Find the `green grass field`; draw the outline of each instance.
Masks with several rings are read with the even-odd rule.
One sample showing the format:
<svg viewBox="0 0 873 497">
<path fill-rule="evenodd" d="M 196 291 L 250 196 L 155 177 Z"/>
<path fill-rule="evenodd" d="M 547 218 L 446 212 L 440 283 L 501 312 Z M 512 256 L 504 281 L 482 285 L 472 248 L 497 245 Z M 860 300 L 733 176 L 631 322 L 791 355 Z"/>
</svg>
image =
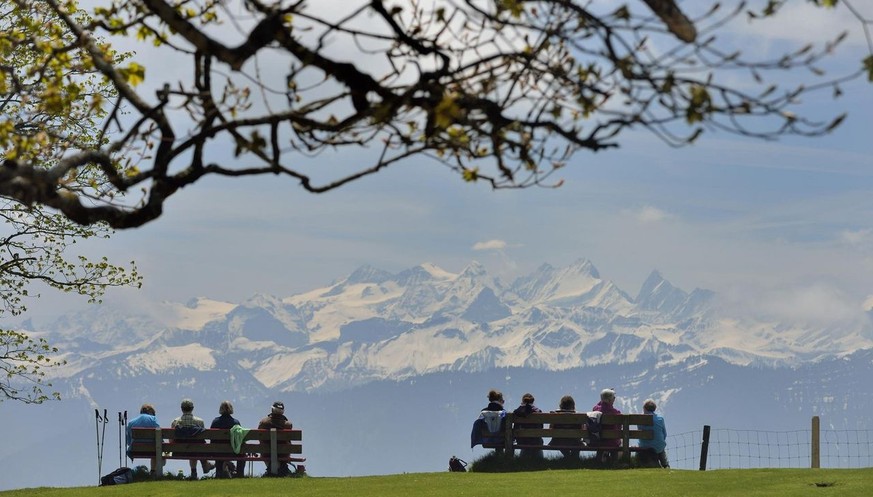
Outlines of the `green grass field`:
<svg viewBox="0 0 873 497">
<path fill-rule="evenodd" d="M 310 497 L 407 497 L 411 496 L 434 497 L 493 497 L 569 495 L 664 497 L 693 496 L 697 497 L 810 496 L 868 497 L 873 494 L 873 468 L 867 469 L 765 469 L 700 471 L 648 469 L 620 470 L 558 470 L 510 473 L 428 473 L 346 478 L 311 477 L 278 479 L 268 478 L 250 478 L 238 480 L 170 481 L 138 483 L 110 487 L 48 488 L 25 489 L 0 492 L 0 497 L 91 497 L 95 495 L 130 497 L 233 497 L 251 495 L 262 497 L 286 497 L 290 495 Z"/>
</svg>

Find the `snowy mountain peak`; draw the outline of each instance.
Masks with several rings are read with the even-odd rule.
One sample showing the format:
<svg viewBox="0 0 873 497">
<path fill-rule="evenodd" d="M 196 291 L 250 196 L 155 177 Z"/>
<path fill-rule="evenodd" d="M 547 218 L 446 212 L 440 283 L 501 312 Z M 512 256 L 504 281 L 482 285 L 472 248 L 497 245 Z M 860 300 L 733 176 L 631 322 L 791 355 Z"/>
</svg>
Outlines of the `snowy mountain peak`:
<svg viewBox="0 0 873 497">
<path fill-rule="evenodd" d="M 420 265 L 419 267 L 430 274 L 435 280 L 450 280 L 456 278 L 457 274 L 452 273 L 445 270 L 439 267 L 432 263 L 427 262 Z"/>
<path fill-rule="evenodd" d="M 525 300 L 533 302 L 561 301 L 587 295 L 604 282 L 600 278 L 599 273 L 590 261 L 584 259 L 580 259 L 569 266 L 562 268 L 555 268 L 547 264 L 542 265 L 530 276 L 517 279 L 512 285 L 512 290 Z"/>
<path fill-rule="evenodd" d="M 201 297 L 191 299 L 182 305 L 166 301 L 162 303 L 163 311 L 159 319 L 169 326 L 187 330 L 196 330 L 201 328 L 211 321 L 222 319 L 235 308 L 237 304 Z"/>
<path fill-rule="evenodd" d="M 600 275 L 599 272 L 590 260 L 582 258 L 584 259 L 579 259 L 569 266 L 568 269 L 577 273 L 578 274 L 586 274 L 596 279 L 600 279 Z"/>
<path fill-rule="evenodd" d="M 638 301 L 646 296 L 651 294 L 657 287 L 666 281 L 658 270 L 652 270 L 642 285 L 638 293 L 636 301 Z"/>
<path fill-rule="evenodd" d="M 647 310 L 655 310 L 668 315 L 692 312 L 709 299 L 709 293 L 701 289 L 691 296 L 684 291 L 674 286 L 664 278 L 658 271 L 654 270 L 644 282 L 636 298 L 636 304 L 641 308 Z"/>
<path fill-rule="evenodd" d="M 241 305 L 245 307 L 254 308 L 258 307 L 263 308 L 275 308 L 283 306 L 281 299 L 268 294 L 257 293 L 242 303 Z"/>
<path fill-rule="evenodd" d="M 392 279 L 398 284 L 405 287 L 413 286 L 434 280 L 434 275 L 424 267 L 420 265 L 409 269 L 403 270 Z"/>
<path fill-rule="evenodd" d="M 665 280 L 659 271 L 653 270 L 646 279 L 642 285 L 637 295 L 636 300 L 637 303 L 644 302 L 650 299 L 657 293 L 670 292 L 676 289 L 666 280 Z"/>
<path fill-rule="evenodd" d="M 371 283 L 379 284 L 391 279 L 391 274 L 386 271 L 376 268 L 370 265 L 365 265 L 360 267 L 347 277 L 345 281 L 348 284 Z"/>
<path fill-rule="evenodd" d="M 483 265 L 477 261 L 473 261 L 461 272 L 460 277 L 481 277 L 487 275 L 487 271 Z"/>
</svg>

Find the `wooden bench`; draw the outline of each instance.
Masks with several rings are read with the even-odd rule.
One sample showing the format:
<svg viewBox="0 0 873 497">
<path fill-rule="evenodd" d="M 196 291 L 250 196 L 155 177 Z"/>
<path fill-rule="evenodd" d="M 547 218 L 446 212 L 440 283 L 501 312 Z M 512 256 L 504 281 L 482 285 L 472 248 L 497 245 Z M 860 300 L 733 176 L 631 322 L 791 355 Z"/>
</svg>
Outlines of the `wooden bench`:
<svg viewBox="0 0 873 497">
<path fill-rule="evenodd" d="M 496 435 L 504 437 L 502 441 L 481 444 L 484 448 L 503 449 L 508 457 L 512 456 L 515 450 L 527 449 L 534 450 L 610 451 L 622 451 L 629 459 L 630 453 L 645 449 L 631 446 L 631 441 L 648 440 L 653 438 L 653 431 L 640 429 L 641 426 L 653 426 L 653 416 L 644 414 L 601 415 L 600 422 L 603 427 L 614 425 L 621 428 L 615 429 L 601 429 L 599 440 L 621 440 L 621 447 L 616 448 L 593 445 L 549 444 L 550 439 L 587 439 L 591 436 L 587 428 L 588 417 L 586 413 L 540 413 L 521 417 L 508 412 L 505 417 L 505 429 L 503 433 Z M 522 440 L 531 438 L 543 438 L 543 445 L 518 442 Z M 542 424 L 543 428 L 530 428 L 525 425 Z M 496 434 L 483 432 L 483 436 L 494 438 Z M 564 428 L 555 426 L 579 426 L 581 428 Z"/>
<path fill-rule="evenodd" d="M 261 461 L 267 463 L 274 475 L 280 463 L 301 463 L 307 461 L 302 455 L 302 430 L 253 429 L 248 431 L 243 440 L 239 453 L 234 452 L 231 445 L 230 429 L 206 429 L 196 435 L 183 439 L 175 439 L 176 433 L 173 428 L 132 428 L 132 442 L 129 453 L 132 459 L 155 459 L 153 470 L 156 477 L 160 478 L 162 472 L 155 468 L 163 468 L 164 459 L 179 459 L 183 460 L 200 459 L 216 461 Z M 298 472 L 303 467 L 298 465 Z"/>
</svg>

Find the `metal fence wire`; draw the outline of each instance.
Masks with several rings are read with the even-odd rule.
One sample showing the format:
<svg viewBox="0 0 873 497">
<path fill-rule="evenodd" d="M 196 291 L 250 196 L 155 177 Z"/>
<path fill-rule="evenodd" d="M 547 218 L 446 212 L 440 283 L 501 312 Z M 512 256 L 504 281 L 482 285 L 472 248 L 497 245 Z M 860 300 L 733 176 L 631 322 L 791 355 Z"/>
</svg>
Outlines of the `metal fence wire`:
<svg viewBox="0 0 873 497">
<path fill-rule="evenodd" d="M 705 469 L 786 468 L 808 468 L 812 466 L 813 430 L 772 431 L 711 428 Z M 819 442 L 820 468 L 864 468 L 873 467 L 873 430 L 821 430 Z M 672 468 L 680 469 L 700 469 L 701 451 L 704 436 L 702 430 L 667 436 L 667 449 Z"/>
</svg>

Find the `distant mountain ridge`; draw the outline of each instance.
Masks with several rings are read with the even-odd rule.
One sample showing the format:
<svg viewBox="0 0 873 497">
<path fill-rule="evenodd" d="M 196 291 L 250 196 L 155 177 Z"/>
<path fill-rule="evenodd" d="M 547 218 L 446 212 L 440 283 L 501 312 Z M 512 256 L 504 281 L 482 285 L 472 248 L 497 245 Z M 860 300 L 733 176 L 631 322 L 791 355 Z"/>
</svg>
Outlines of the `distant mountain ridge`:
<svg viewBox="0 0 873 497">
<path fill-rule="evenodd" d="M 177 414 L 180 398 L 195 398 L 197 415 L 209 420 L 222 400 L 232 400 L 243 426 L 255 426 L 275 399 L 283 400 L 294 425 L 304 430 L 307 472 L 321 477 L 445 470 L 446 457 L 454 453 L 472 462 L 483 449 L 469 449 L 470 427 L 491 388 L 502 389 L 510 407 L 526 392 L 532 392 L 543 410 L 556 408 L 561 397 L 570 393 L 584 410 L 595 403 L 603 386 L 615 387 L 622 412 L 638 412 L 644 399 L 653 397 L 683 446 L 669 449 L 673 468 L 696 469 L 694 449 L 686 450 L 691 431 L 703 426 L 802 431 L 816 415 L 831 429 L 867 430 L 871 422 L 873 395 L 868 387 L 873 368 L 873 299 L 851 325 L 839 320 L 824 326 L 732 315 L 711 290 L 684 291 L 653 270 L 634 297 L 601 275 L 590 261 L 582 259 L 562 268 L 546 264 L 507 284 L 491 276 L 484 266 L 474 262 L 456 274 L 427 263 L 395 273 L 365 265 L 329 285 L 288 297 L 257 294 L 239 304 L 198 298 L 182 303 L 167 302 L 132 314 L 104 304 L 66 315 L 35 331 L 28 321 L 20 328 L 46 338 L 63 352 L 66 365 L 45 369 L 63 401 L 34 407 L 3 403 L 4 441 L 0 448 L 0 489 L 26 485 L 86 485 L 93 477 L 96 460 L 78 456 L 46 473 L 31 471 L 45 460 L 44 448 L 48 442 L 68 453 L 85 454 L 94 447 L 95 412 L 136 410 L 143 401 L 153 403 L 164 426 Z M 410 434 L 409 443 L 397 444 L 397 433 Z M 413 406 L 416 416 L 392 416 L 385 413 L 407 413 Z M 357 422 L 349 423 L 350 407 Z"/>
<path fill-rule="evenodd" d="M 62 350 L 68 365 L 49 371 L 58 378 L 71 379 L 110 365 L 127 375 L 167 373 L 189 360 L 201 371 L 220 369 L 230 375 L 249 378 L 260 387 L 285 391 L 340 390 L 379 380 L 409 378 L 439 372 L 478 372 L 498 368 L 532 368 L 553 371 L 607 364 L 621 364 L 651 361 L 669 365 L 696 356 L 714 356 L 736 365 L 783 365 L 838 356 L 873 347 L 870 319 L 855 329 L 819 329 L 793 323 L 760 322 L 728 315 L 717 304 L 717 294 L 697 288 L 689 293 L 671 284 L 658 271 L 652 271 L 634 298 L 603 277 L 590 261 L 583 258 L 565 267 L 542 266 L 507 285 L 492 277 L 483 265 L 473 262 L 457 274 L 427 263 L 394 274 L 368 265 L 327 286 L 284 298 L 258 294 L 239 304 L 197 298 L 185 304 L 167 303 L 151 314 L 126 315 L 104 306 L 65 316 L 33 333 L 47 337 Z"/>
</svg>

